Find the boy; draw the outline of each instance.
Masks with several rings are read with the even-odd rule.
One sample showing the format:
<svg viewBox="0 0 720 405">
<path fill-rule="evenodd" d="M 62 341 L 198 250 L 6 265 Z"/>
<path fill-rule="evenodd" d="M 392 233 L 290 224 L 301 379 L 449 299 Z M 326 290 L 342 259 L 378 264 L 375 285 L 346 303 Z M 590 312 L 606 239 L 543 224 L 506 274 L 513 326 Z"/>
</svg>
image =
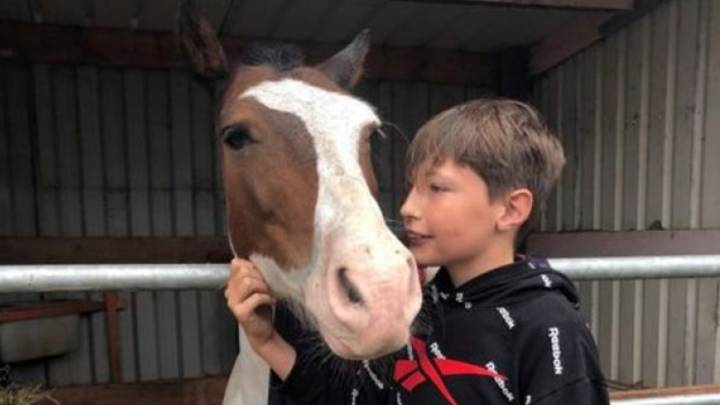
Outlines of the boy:
<svg viewBox="0 0 720 405">
<path fill-rule="evenodd" d="M 555 183 L 565 162 L 561 145 L 550 132 L 534 109 L 523 103 L 510 100 L 475 100 L 442 112 L 422 127 L 410 146 L 408 172 L 411 182 L 409 194 L 401 210 L 411 250 L 420 266 L 442 266 L 428 286 L 424 309 L 430 320 L 430 333 L 412 339 L 410 351 L 395 363 L 390 387 L 379 380 L 372 369 L 364 365 L 369 378 L 355 381 L 350 392 L 341 403 L 454 404 L 609 404 L 594 341 L 577 310 L 579 304 L 573 284 L 564 276 L 550 269 L 545 260 L 515 257 L 515 244 Z M 259 352 L 286 382 L 285 394 L 301 403 L 339 403 L 346 387 L 319 388 L 328 377 L 303 354 L 305 348 L 295 350 L 274 333 Z M 231 280 L 252 273 L 251 267 L 236 265 Z M 228 303 L 234 311 L 242 304 L 231 290 Z M 245 327 L 248 318 L 237 317 Z"/>
</svg>

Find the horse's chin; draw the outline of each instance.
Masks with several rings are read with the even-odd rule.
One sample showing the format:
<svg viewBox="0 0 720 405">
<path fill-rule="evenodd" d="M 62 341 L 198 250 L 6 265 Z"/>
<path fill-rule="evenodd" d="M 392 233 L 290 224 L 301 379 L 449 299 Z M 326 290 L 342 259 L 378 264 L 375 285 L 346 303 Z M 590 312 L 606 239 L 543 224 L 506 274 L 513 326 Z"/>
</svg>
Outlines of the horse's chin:
<svg viewBox="0 0 720 405">
<path fill-rule="evenodd" d="M 350 345 L 347 344 L 340 339 L 338 339 L 331 335 L 322 335 L 323 339 L 330 350 L 332 352 L 339 357 L 348 360 L 363 360 L 364 358 L 360 356 L 352 350 Z"/>
<path fill-rule="evenodd" d="M 321 331 L 321 336 L 330 350 L 339 357 L 346 360 L 372 360 L 380 358 L 395 352 L 399 350 L 409 342 L 409 332 L 408 339 L 402 340 L 402 343 L 396 345 L 370 348 L 356 342 L 351 342 L 337 337 L 332 334 L 323 334 Z"/>
</svg>

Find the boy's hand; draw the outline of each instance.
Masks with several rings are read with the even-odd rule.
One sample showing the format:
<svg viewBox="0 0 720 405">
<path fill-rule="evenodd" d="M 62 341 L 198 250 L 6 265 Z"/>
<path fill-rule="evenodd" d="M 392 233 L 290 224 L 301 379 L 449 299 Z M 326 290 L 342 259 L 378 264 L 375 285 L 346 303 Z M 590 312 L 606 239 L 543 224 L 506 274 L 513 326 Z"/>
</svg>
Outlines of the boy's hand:
<svg viewBox="0 0 720 405">
<path fill-rule="evenodd" d="M 276 302 L 262 276 L 253 264 L 245 260 L 234 258 L 230 264 L 230 274 L 225 292 L 225 296 L 227 300 L 227 305 L 246 333 L 249 342 L 255 351 L 260 350 L 272 340 L 275 335 L 275 331 L 272 322 L 272 305 Z"/>
</svg>

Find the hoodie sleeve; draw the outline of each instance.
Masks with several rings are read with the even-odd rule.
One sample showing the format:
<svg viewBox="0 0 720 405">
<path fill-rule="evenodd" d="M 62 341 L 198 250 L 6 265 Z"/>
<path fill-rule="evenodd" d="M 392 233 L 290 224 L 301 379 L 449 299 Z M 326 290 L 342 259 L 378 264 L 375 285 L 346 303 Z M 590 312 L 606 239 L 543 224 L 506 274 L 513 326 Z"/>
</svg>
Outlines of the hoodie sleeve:
<svg viewBox="0 0 720 405">
<path fill-rule="evenodd" d="M 296 351 L 297 355 L 295 364 L 284 382 L 272 372 L 269 398 L 269 405 L 288 405 L 323 404 L 322 398 L 326 393 L 326 384 L 322 382 L 329 378 L 324 373 L 323 369 L 314 367 L 308 356 L 311 348 L 307 342 L 315 339 L 308 339 L 309 332 L 304 329 L 302 325 L 285 306 L 279 304 L 276 308 L 274 323 L 277 331 Z"/>
<path fill-rule="evenodd" d="M 577 312 L 573 310 L 565 312 L 563 308 L 555 308 L 555 316 L 536 317 L 543 320 L 537 322 L 521 334 L 516 342 L 518 349 L 518 387 L 523 403 L 547 405 L 574 404 L 605 405 L 610 404 L 603 376 L 599 366 L 598 355 L 595 343 L 590 332 Z"/>
<path fill-rule="evenodd" d="M 331 404 L 330 399 L 324 400 L 323 398 L 329 394 L 327 389 L 328 385 L 327 381 L 328 377 L 324 374 L 323 369 L 314 368 L 302 351 L 298 350 L 296 362 L 286 380 L 283 382 L 276 378 L 277 383 L 273 397 L 278 399 L 276 403 L 271 398 L 270 405 L 293 405 L 316 404 Z"/>
</svg>

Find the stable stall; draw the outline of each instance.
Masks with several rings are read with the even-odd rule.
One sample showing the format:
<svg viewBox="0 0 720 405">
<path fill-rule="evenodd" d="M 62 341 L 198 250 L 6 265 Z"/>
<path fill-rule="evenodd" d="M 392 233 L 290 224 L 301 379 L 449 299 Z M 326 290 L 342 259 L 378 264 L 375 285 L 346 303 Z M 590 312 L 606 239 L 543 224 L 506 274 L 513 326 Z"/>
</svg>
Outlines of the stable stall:
<svg viewBox="0 0 720 405">
<path fill-rule="evenodd" d="M 357 94 L 375 106 L 386 125 L 388 137 L 373 140 L 373 163 L 379 184 L 379 202 L 390 227 L 395 227 L 404 195 L 404 155 L 409 138 L 424 121 L 448 106 L 477 97 L 514 97 L 538 106 L 563 143 L 569 163 L 524 250 L 553 257 L 703 255 L 720 254 L 720 100 L 720 3 L 713 0 L 312 0 L 209 0 L 196 3 L 220 35 L 230 58 L 258 40 L 297 43 L 311 63 L 321 61 L 347 44 L 362 28 L 370 28 L 373 44 Z M 6 0 L 0 3 L 0 265 L 84 264 L 89 265 L 170 264 L 227 263 L 230 257 L 225 234 L 224 199 L 212 126 L 222 86 L 209 86 L 190 73 L 178 49 L 174 32 L 178 1 Z M 65 403 L 161 403 L 161 395 L 169 402 L 217 402 L 238 350 L 236 324 L 225 308 L 221 285 L 191 283 L 168 289 L 150 284 L 141 290 L 0 293 L 0 365 L 9 364 L 0 379 L 57 388 L 56 396 L 68 395 Z M 720 384 L 719 281 L 716 277 L 578 280 L 585 316 L 598 344 L 604 372 L 616 390 Z M 104 271 L 123 272 L 123 266 L 107 266 Z"/>
</svg>

